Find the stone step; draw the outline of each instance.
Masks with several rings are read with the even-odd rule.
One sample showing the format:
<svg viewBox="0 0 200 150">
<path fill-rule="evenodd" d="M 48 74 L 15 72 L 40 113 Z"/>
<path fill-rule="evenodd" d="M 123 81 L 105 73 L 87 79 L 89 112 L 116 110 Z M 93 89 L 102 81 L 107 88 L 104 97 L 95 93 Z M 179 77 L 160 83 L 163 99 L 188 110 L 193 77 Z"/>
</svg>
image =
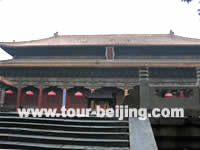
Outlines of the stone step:
<svg viewBox="0 0 200 150">
<path fill-rule="evenodd" d="M 23 122 L 30 122 L 30 121 L 34 123 L 42 123 L 59 124 L 66 124 L 81 125 L 79 124 L 84 125 L 113 125 L 117 124 L 123 126 L 123 125 L 126 126 L 128 125 L 128 121 L 126 120 L 86 120 L 87 118 L 85 120 L 76 118 L 72 119 L 65 119 L 49 118 L 34 118 L 32 117 L 22 118 L 15 116 L 0 116 L 0 121 L 6 121 Z"/>
<path fill-rule="evenodd" d="M 100 120 L 101 121 L 105 120 L 105 121 L 109 120 L 114 121 L 114 120 L 122 122 L 128 122 L 128 118 L 124 118 L 124 120 L 119 120 L 119 118 L 117 117 L 102 117 L 104 118 L 100 117 L 93 116 L 87 117 L 74 117 L 72 118 L 68 117 L 64 118 L 62 117 L 58 117 L 54 118 L 53 116 L 53 118 L 49 117 L 49 118 L 44 116 L 42 117 L 36 117 L 39 118 L 56 119 L 57 120 L 62 119 L 60 120 L 66 119 L 70 119 L 75 120 L 73 119 L 78 120 L 92 120 L 96 121 Z M 9 117 L 7 116 L 15 117 L 19 117 L 19 114 L 16 112 L 1 112 L 0 110 L 0 116 L 4 116 Z M 26 117 L 29 118 L 33 118 L 32 116 L 28 116 L 30 117 Z M 35 116 L 34 118 L 36 118 Z"/>
<path fill-rule="evenodd" d="M 27 142 L 23 142 L 7 141 L 0 141 L 0 147 L 1 149 L 5 148 L 16 149 L 32 149 L 51 150 L 51 149 L 56 150 L 129 150 L 129 148 L 127 147 L 112 147 L 96 146 L 77 146 L 71 145 L 55 144 L 42 144 Z"/>
<path fill-rule="evenodd" d="M 79 138 L 61 137 L 50 136 L 32 135 L 27 135 L 9 134 L 2 134 L 1 132 L 0 137 L 0 141 L 8 141 L 6 140 L 15 141 L 19 141 L 36 143 L 40 143 L 57 144 L 64 144 L 69 145 L 67 144 L 76 145 L 94 146 L 109 146 L 107 147 L 115 146 L 116 144 L 120 147 L 128 147 L 129 145 L 129 140 L 123 139 L 107 139 L 83 138 Z"/>
<path fill-rule="evenodd" d="M 116 132 L 114 131 L 121 132 L 127 132 L 128 130 L 128 126 L 106 126 L 100 125 L 96 126 L 90 125 L 92 126 L 84 125 L 70 125 L 56 124 L 40 123 L 24 122 L 20 122 L 4 121 L 0 121 L 0 127 L 22 127 L 26 128 L 26 127 L 30 128 L 43 129 L 47 129 L 68 130 L 83 131 L 85 130 L 89 132 L 91 131 L 102 132 L 102 131 L 107 132 Z"/>
<path fill-rule="evenodd" d="M 25 118 L 20 118 L 17 113 L 10 113 L 0 112 L 0 148 L 21 149 L 37 149 L 72 150 L 88 150 L 108 150 L 129 150 L 129 124 L 128 120 L 119 120 L 115 118 L 98 118 L 94 117 L 84 118 L 44 118 L 35 118 L 31 117 Z"/>
<path fill-rule="evenodd" d="M 53 130 L 39 129 L 25 128 L 7 127 L 0 127 L 0 133 L 18 134 L 37 135 L 55 136 L 62 137 L 69 137 L 90 138 L 98 138 L 113 139 L 111 138 L 120 139 L 129 139 L 129 133 L 127 132 L 96 132 L 78 131 L 71 131 Z"/>
</svg>

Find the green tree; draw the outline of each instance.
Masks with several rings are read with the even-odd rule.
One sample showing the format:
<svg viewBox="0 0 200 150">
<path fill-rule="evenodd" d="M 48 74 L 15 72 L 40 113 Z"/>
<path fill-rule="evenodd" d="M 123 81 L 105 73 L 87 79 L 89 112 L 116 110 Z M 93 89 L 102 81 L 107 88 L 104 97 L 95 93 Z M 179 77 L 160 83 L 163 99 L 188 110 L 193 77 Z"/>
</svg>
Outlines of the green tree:
<svg viewBox="0 0 200 150">
<path fill-rule="evenodd" d="M 181 1 L 189 3 L 193 1 L 194 0 L 183 0 Z M 199 15 L 200 15 L 200 9 L 197 10 Z M 199 2 L 200 4 L 200 1 Z"/>
</svg>

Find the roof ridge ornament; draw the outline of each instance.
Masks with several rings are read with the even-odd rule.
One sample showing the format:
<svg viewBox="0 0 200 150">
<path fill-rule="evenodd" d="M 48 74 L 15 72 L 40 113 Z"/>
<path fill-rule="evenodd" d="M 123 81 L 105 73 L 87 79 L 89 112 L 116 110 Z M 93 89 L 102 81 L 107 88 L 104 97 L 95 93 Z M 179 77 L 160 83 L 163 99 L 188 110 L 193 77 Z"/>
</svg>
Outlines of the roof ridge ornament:
<svg viewBox="0 0 200 150">
<path fill-rule="evenodd" d="M 55 32 L 53 35 L 53 37 L 58 37 L 58 32 Z"/>
<path fill-rule="evenodd" d="M 172 29 L 171 31 L 170 29 L 170 34 L 169 32 L 170 37 L 173 37 L 175 34 Z"/>
</svg>

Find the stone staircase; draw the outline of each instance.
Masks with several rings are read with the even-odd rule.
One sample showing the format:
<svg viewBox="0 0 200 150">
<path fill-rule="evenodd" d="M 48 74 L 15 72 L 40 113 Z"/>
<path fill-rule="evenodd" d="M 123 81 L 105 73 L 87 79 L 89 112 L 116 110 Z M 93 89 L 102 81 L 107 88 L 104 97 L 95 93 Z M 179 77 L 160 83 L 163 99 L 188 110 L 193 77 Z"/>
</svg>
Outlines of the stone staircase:
<svg viewBox="0 0 200 150">
<path fill-rule="evenodd" d="M 129 150 L 129 124 L 128 120 L 119 121 L 117 118 L 98 118 L 94 117 L 84 118 L 31 118 L 33 117 L 25 118 L 19 118 L 17 113 L 0 112 L 0 149 L 6 148 L 13 149 L 43 149 L 66 150 Z"/>
</svg>

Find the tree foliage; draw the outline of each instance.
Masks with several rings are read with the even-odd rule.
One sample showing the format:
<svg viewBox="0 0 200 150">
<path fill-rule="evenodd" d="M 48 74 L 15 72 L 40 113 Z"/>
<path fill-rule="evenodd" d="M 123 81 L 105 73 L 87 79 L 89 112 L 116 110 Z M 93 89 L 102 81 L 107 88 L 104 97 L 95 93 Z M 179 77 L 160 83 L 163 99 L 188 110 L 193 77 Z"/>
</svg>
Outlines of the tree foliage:
<svg viewBox="0 0 200 150">
<path fill-rule="evenodd" d="M 181 1 L 189 3 L 193 1 L 194 0 L 183 0 Z M 199 15 L 200 15 L 200 9 L 197 10 Z M 199 2 L 200 4 L 200 1 Z"/>
<path fill-rule="evenodd" d="M 184 2 L 190 3 L 192 0 L 181 0 Z"/>
</svg>

